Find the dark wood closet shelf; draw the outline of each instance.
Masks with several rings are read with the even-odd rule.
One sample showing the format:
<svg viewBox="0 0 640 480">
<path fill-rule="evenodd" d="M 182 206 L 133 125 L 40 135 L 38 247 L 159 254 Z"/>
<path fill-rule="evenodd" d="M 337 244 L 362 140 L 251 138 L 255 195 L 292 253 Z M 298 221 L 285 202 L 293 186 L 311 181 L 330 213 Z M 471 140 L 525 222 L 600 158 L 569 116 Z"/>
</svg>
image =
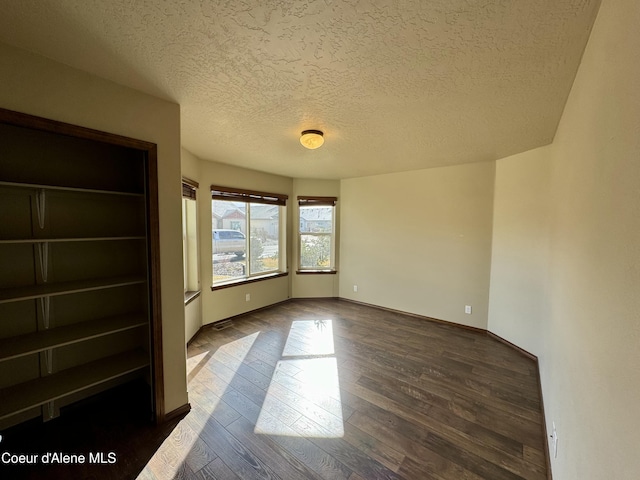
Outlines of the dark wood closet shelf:
<svg viewBox="0 0 640 480">
<path fill-rule="evenodd" d="M 139 277 L 110 277 L 108 278 L 46 284 L 0 289 L 0 303 L 4 303 L 38 298 L 48 296 L 62 295 L 122 286 L 145 283 L 146 279 Z"/>
<path fill-rule="evenodd" d="M 111 356 L 76 367 L 64 370 L 57 373 L 11 386 L 0 390 L 0 419 L 7 417 L 46 403 L 125 375 L 149 366 L 149 356 L 142 350 L 134 350 L 129 352 Z"/>
<path fill-rule="evenodd" d="M 148 320 L 144 314 L 131 314 L 86 321 L 0 340 L 0 362 L 19 357 L 99 337 L 146 325 Z"/>
</svg>

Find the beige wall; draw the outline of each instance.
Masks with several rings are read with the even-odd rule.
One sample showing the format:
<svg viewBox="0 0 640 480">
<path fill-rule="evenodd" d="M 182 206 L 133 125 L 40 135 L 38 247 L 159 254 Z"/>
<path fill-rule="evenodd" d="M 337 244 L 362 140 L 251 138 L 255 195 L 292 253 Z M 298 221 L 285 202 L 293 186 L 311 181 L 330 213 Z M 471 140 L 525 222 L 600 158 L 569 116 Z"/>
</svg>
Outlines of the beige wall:
<svg viewBox="0 0 640 480">
<path fill-rule="evenodd" d="M 167 413 L 187 403 L 182 272 L 181 237 L 179 227 L 181 218 L 180 187 L 180 106 L 132 90 L 12 47 L 0 44 L 0 107 L 156 143 L 158 147 L 158 168 L 160 223 L 162 316 L 165 396 L 165 405 Z"/>
<path fill-rule="evenodd" d="M 489 317 L 489 328 L 493 332 L 530 352 L 538 352 L 541 347 L 541 331 L 546 327 L 547 313 L 550 219 L 551 210 L 550 185 L 550 147 L 547 146 L 497 161 L 495 183 Z"/>
<path fill-rule="evenodd" d="M 201 297 L 197 297 L 187 305 L 185 305 L 185 339 L 187 343 L 197 334 L 202 324 L 202 301 Z"/>
<path fill-rule="evenodd" d="M 340 258 L 339 246 L 340 236 L 340 181 L 334 180 L 294 179 L 293 184 L 293 198 L 291 203 L 293 211 L 291 257 L 292 272 L 291 283 L 292 297 L 298 298 L 321 297 L 337 297 L 339 292 Z M 335 265 L 338 273 L 334 275 L 322 274 L 307 274 L 299 275 L 295 273 L 299 266 L 299 212 L 297 206 L 297 196 L 330 196 L 339 197 L 335 211 L 336 219 L 335 223 L 336 227 L 335 237 L 336 245 L 336 254 Z"/>
<path fill-rule="evenodd" d="M 489 295 L 489 276 L 490 272 L 494 162 L 473 164 L 343 180 L 341 186 L 340 296 L 345 298 L 486 329 Z M 464 305 L 473 306 L 472 316 L 464 313 Z M 358 285 L 358 292 L 353 291 L 353 285 Z"/>
<path fill-rule="evenodd" d="M 200 236 L 202 301 L 202 324 L 204 325 L 276 303 L 288 299 L 290 295 L 289 278 L 283 277 L 211 291 L 212 275 L 212 237 L 211 198 L 208 194 L 210 185 L 226 186 L 289 195 L 287 206 L 287 247 L 289 271 L 291 270 L 291 257 L 290 252 L 292 211 L 295 207 L 295 203 L 292 199 L 293 181 L 289 178 L 236 167 L 211 161 L 200 160 L 200 176 L 196 179 L 200 185 L 200 194 L 198 202 L 201 238 Z M 250 301 L 246 302 L 246 294 L 250 294 Z"/>
<path fill-rule="evenodd" d="M 598 479 L 634 480 L 640 477 L 640 408 L 640 230 L 640 62 L 640 9 L 634 0 L 603 1 L 553 144 L 545 150 L 523 154 L 497 164 L 495 243 L 489 328 L 539 355 L 547 421 L 556 423 L 559 439 L 558 458 L 551 458 L 555 480 Z M 539 155 L 543 169 L 550 164 L 548 185 L 540 172 L 533 181 L 550 190 L 551 208 L 543 201 L 537 210 L 504 189 L 512 182 L 522 184 L 524 196 L 535 199 L 534 187 L 520 180 L 522 169 L 530 169 Z M 509 251 L 520 247 L 524 252 L 507 271 L 503 265 L 508 252 L 495 253 L 499 245 L 508 245 Z M 518 224 L 515 238 L 511 238 L 509 223 L 530 213 L 530 225 Z M 540 231 L 541 242 L 548 241 L 548 252 L 523 236 Z M 548 265 L 537 268 L 532 280 L 527 252 Z M 538 300 L 545 303 L 538 315 L 521 313 Z M 533 280 L 540 283 L 530 288 L 531 296 L 519 286 Z M 548 216 L 548 235 L 545 241 L 543 217 Z M 504 204 L 514 201 L 520 204 L 512 208 Z"/>
</svg>

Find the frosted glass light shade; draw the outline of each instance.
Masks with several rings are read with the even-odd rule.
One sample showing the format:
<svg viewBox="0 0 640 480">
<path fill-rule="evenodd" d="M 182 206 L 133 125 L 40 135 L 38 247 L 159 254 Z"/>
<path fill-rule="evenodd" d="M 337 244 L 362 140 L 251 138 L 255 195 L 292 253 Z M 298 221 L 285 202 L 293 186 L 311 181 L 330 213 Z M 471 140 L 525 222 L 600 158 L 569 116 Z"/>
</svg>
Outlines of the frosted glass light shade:
<svg viewBox="0 0 640 480">
<path fill-rule="evenodd" d="M 300 139 L 301 144 L 306 148 L 310 149 L 314 149 L 318 148 L 324 144 L 323 132 L 318 130 L 306 130 L 302 132 Z"/>
</svg>

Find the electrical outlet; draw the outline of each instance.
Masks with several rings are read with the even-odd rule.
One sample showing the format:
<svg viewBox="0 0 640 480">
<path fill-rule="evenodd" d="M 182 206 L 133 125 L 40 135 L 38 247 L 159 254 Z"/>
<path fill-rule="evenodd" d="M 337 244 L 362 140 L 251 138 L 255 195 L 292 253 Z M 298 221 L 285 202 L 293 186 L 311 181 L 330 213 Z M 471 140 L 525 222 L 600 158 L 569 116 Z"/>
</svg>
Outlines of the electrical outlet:
<svg viewBox="0 0 640 480">
<path fill-rule="evenodd" d="M 358 287 L 357 285 L 353 285 L 353 290 L 354 292 L 358 292 Z"/>
<path fill-rule="evenodd" d="M 558 444 L 558 437 L 555 422 L 552 422 L 552 433 L 551 438 L 553 442 L 554 459 L 555 458 L 557 458 Z"/>
<path fill-rule="evenodd" d="M 468 305 L 465 305 L 465 314 L 472 314 L 472 306 Z"/>
<path fill-rule="evenodd" d="M 247 303 L 248 302 L 249 302 L 251 298 L 250 294 L 248 292 L 245 297 Z"/>
</svg>

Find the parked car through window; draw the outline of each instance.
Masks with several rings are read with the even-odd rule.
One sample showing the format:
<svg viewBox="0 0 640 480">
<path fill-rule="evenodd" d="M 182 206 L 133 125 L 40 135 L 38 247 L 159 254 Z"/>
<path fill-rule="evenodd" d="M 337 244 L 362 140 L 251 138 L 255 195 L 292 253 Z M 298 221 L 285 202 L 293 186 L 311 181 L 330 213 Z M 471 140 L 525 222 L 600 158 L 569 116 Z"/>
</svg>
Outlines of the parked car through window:
<svg viewBox="0 0 640 480">
<path fill-rule="evenodd" d="M 228 254 L 232 253 L 239 257 L 245 256 L 246 250 L 246 235 L 240 231 L 228 229 L 213 229 L 213 254 Z"/>
</svg>

